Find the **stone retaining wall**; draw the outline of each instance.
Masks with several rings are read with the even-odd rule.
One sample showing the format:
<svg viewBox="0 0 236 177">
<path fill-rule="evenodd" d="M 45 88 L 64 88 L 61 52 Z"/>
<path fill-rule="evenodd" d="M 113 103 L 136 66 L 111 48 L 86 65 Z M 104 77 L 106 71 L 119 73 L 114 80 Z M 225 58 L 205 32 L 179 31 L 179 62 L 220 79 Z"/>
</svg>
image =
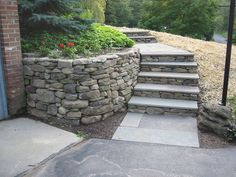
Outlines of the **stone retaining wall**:
<svg viewBox="0 0 236 177">
<path fill-rule="evenodd" d="M 127 102 L 129 101 L 133 88 L 136 84 L 139 70 L 139 66 L 140 58 L 138 49 L 131 49 L 114 54 L 105 55 L 92 58 L 88 58 L 72 60 L 67 60 L 43 58 L 24 58 L 23 62 L 24 66 L 24 76 L 27 95 L 28 113 L 34 116 L 48 120 L 52 119 L 56 119 L 59 123 L 78 124 L 81 122 L 84 124 L 88 124 L 103 120 L 114 114 L 116 112 L 126 109 Z"/>
</svg>

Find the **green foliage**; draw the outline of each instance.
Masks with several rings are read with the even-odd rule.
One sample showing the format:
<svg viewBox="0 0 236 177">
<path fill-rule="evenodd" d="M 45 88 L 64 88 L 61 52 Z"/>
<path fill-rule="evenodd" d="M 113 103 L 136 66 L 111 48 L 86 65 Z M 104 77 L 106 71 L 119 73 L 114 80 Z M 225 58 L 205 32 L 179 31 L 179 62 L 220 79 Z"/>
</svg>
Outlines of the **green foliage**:
<svg viewBox="0 0 236 177">
<path fill-rule="evenodd" d="M 59 0 L 20 0 L 19 3 L 19 11 L 20 17 L 21 31 L 23 35 L 28 35 L 29 31 L 30 32 L 53 31 L 68 32 L 76 31 L 85 29 L 86 27 L 86 21 L 79 18 L 79 14 L 81 10 L 71 8 L 66 2 L 68 1 L 69 3 L 69 0 L 63 0 L 65 1 Z M 71 16 L 69 15 L 74 14 Z M 70 16 L 70 18 L 67 17 Z"/>
<path fill-rule="evenodd" d="M 142 18 L 140 24 L 140 26 L 150 29 L 160 31 L 164 31 L 185 36 L 190 36 L 196 38 L 210 40 L 213 35 L 215 27 L 215 23 L 216 11 L 217 9 L 215 0 L 183 0 L 179 1 L 173 0 L 149 0 L 151 1 L 146 1 L 144 5 L 144 9 L 142 13 Z"/>
<path fill-rule="evenodd" d="M 144 2 L 146 1 L 144 0 L 130 0 L 130 6 L 129 4 L 131 11 L 131 17 L 130 17 L 128 26 L 131 27 L 137 27 L 139 23 L 139 22 L 141 19 L 142 11 Z"/>
<path fill-rule="evenodd" d="M 37 52 L 44 56 L 48 56 L 54 58 L 58 58 L 62 56 L 70 58 L 74 58 L 78 54 L 83 55 L 87 55 L 98 54 L 105 50 L 109 50 L 114 48 L 118 48 L 131 47 L 134 45 L 134 41 L 130 39 L 122 33 L 112 28 L 98 24 L 92 24 L 91 27 L 85 30 L 78 35 L 66 35 L 62 33 L 50 33 L 46 32 L 38 33 L 34 34 L 32 41 L 32 36 L 24 39 L 22 42 L 22 46 L 23 52 Z"/>
<path fill-rule="evenodd" d="M 234 115 L 235 119 L 236 117 L 236 96 L 235 97 L 231 97 L 228 99 L 229 105 L 232 107 Z"/>
<path fill-rule="evenodd" d="M 233 112 L 234 116 L 233 114 L 233 119 L 231 120 L 232 124 L 231 128 L 228 129 L 228 132 L 227 137 L 228 141 L 233 142 L 231 141 L 236 141 L 236 96 L 232 97 L 231 96 L 228 100 L 229 106 L 232 108 Z"/>
<path fill-rule="evenodd" d="M 130 5 L 130 0 L 107 0 L 106 3 L 106 14 L 105 12 L 106 18 L 106 24 L 108 24 L 116 26 L 129 26 L 129 22 L 131 18 L 131 9 L 129 5 Z"/>
<path fill-rule="evenodd" d="M 106 0 L 95 0 L 97 1 L 91 0 L 82 0 L 76 5 L 83 8 L 85 10 L 81 13 L 80 17 L 83 18 L 90 19 L 94 19 L 96 22 L 103 23 L 105 22 L 105 16 Z"/>
<path fill-rule="evenodd" d="M 236 44 L 236 32 L 234 32 L 233 35 L 233 43 Z"/>
<path fill-rule="evenodd" d="M 233 142 L 236 141 L 236 127 L 233 127 L 229 129 L 228 130 L 227 138 L 229 142 Z"/>
</svg>

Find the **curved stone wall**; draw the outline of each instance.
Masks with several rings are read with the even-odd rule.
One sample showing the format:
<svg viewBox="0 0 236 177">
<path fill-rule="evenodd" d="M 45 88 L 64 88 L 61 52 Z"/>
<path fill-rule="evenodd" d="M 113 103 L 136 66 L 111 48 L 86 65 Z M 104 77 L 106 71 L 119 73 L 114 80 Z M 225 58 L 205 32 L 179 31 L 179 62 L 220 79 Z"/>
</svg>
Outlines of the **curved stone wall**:
<svg viewBox="0 0 236 177">
<path fill-rule="evenodd" d="M 28 113 L 34 116 L 48 120 L 53 119 L 60 123 L 77 124 L 81 123 L 88 124 L 103 120 L 114 114 L 116 112 L 126 110 L 126 105 L 131 97 L 132 90 L 136 83 L 139 70 L 139 66 L 140 58 L 138 49 L 131 49 L 114 54 L 104 55 L 92 58 L 85 58 L 73 60 L 67 60 L 43 58 L 27 57 L 23 59 L 25 84 L 26 88 L 28 109 Z"/>
</svg>

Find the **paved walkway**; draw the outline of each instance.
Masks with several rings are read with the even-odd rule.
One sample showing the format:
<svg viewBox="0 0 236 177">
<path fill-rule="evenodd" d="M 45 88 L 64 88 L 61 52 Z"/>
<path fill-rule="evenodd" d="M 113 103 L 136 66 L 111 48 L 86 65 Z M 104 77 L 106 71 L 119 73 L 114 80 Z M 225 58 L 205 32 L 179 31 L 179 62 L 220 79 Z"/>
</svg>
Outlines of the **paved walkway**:
<svg viewBox="0 0 236 177">
<path fill-rule="evenodd" d="M 5 121 L 0 121 L 0 177 L 12 177 L 17 175 L 31 168 L 47 158 L 51 155 L 58 152 L 68 146 L 75 143 L 78 143 L 82 140 L 76 136 L 76 135 L 40 122 L 23 118 L 18 119 Z"/>
<path fill-rule="evenodd" d="M 236 154 L 236 149 L 220 149 L 212 150 L 160 145 L 145 143 L 139 143 L 120 141 L 99 140 L 94 139 L 77 146 L 49 161 L 45 164 L 30 172 L 29 172 L 27 176 L 42 177 L 236 177 L 236 159 L 234 154 Z"/>
<path fill-rule="evenodd" d="M 135 32 L 129 31 L 128 35 L 139 43 L 134 46 L 140 49 L 141 56 L 141 70 L 139 74 L 138 83 L 134 89 L 134 95 L 128 103 L 129 111 L 118 129 L 113 136 L 113 140 L 118 140 L 172 145 L 195 147 L 199 147 L 198 133 L 196 116 L 198 109 L 198 95 L 200 91 L 198 87 L 198 81 L 199 77 L 197 73 L 197 64 L 193 59 L 193 54 L 187 51 L 181 49 L 158 43 L 151 39 L 151 37 L 147 31 L 141 31 Z"/>
</svg>

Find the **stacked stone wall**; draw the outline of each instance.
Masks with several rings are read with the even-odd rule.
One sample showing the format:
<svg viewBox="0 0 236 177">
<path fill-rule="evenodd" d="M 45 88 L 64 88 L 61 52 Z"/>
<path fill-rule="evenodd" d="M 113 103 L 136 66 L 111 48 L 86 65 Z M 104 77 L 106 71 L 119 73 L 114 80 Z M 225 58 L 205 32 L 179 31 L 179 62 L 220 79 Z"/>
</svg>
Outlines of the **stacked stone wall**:
<svg viewBox="0 0 236 177">
<path fill-rule="evenodd" d="M 28 113 L 34 116 L 48 120 L 55 119 L 62 123 L 75 124 L 77 125 L 81 123 L 85 124 L 89 124 L 103 120 L 113 115 L 115 112 L 122 111 L 127 108 L 127 104 L 131 97 L 133 89 L 136 84 L 139 70 L 140 55 L 138 49 L 129 49 L 128 51 L 124 51 L 114 54 L 104 55 L 96 57 L 72 60 L 28 57 L 25 57 L 23 61 L 24 67 L 24 76 L 27 95 L 27 101 Z"/>
</svg>

